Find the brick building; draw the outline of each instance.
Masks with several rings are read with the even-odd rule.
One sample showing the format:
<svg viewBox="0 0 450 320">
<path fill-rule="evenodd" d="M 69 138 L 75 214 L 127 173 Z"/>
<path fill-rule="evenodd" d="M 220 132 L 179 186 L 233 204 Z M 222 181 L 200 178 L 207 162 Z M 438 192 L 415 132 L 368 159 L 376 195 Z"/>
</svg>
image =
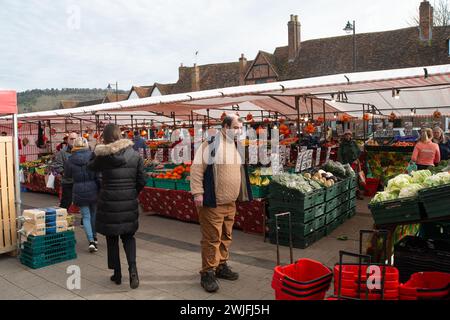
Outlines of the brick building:
<svg viewBox="0 0 450 320">
<path fill-rule="evenodd" d="M 254 60 L 249 60 L 242 54 L 237 62 L 213 64 L 189 67 L 181 65 L 179 69 L 179 78 L 176 83 L 168 84 L 162 84 L 156 83 L 152 86 L 140 87 L 132 87 L 127 99 L 132 99 L 236 86 L 281 81 L 353 72 L 353 35 L 301 41 L 301 26 L 298 16 L 291 15 L 288 25 L 288 45 L 276 48 L 273 53 L 259 51 Z M 419 26 L 390 31 L 360 34 L 356 34 L 356 72 L 396 69 L 423 66 L 449 64 L 450 60 L 449 44 L 450 28 L 433 26 L 433 8 L 428 1 L 422 1 L 420 5 Z"/>
</svg>

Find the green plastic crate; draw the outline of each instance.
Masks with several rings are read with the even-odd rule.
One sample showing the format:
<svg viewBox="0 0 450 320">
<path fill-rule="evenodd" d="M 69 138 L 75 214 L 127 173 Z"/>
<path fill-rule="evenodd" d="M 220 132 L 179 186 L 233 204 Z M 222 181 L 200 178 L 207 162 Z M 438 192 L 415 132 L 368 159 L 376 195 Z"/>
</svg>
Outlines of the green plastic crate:
<svg viewBox="0 0 450 320">
<path fill-rule="evenodd" d="M 349 189 L 353 189 L 357 187 L 357 181 L 356 177 L 354 178 L 350 178 Z"/>
<path fill-rule="evenodd" d="M 314 206 L 316 194 L 312 192 L 308 194 L 304 194 L 296 190 L 289 189 L 274 182 L 272 182 L 269 187 L 269 193 L 268 197 L 271 199 L 281 201 L 292 206 L 299 207 L 300 210 L 305 210 L 310 208 Z"/>
<path fill-rule="evenodd" d="M 269 193 L 269 191 L 268 187 L 264 187 L 252 185 L 251 187 L 253 198 L 266 198 Z"/>
<path fill-rule="evenodd" d="M 322 205 L 325 201 L 325 196 L 326 190 L 324 189 L 320 190 L 316 190 L 315 192 L 314 203 L 315 206 Z"/>
<path fill-rule="evenodd" d="M 305 237 L 309 235 L 315 231 L 314 225 L 314 221 L 304 224 L 300 223 L 292 222 L 292 234 L 298 237 Z M 279 235 L 283 235 L 288 236 L 289 234 L 289 224 L 286 217 L 284 217 L 279 219 L 278 223 L 279 227 Z M 269 233 L 271 234 L 275 234 L 275 221 L 276 220 L 272 219 L 268 221 L 269 229 Z"/>
<path fill-rule="evenodd" d="M 153 188 L 155 186 L 154 181 L 154 179 L 152 178 L 147 178 L 146 185 L 146 187 L 150 187 Z"/>
<path fill-rule="evenodd" d="M 346 179 L 344 179 L 341 183 L 340 188 L 340 192 L 341 194 L 346 192 L 349 191 L 351 182 L 350 180 L 352 179 L 348 178 Z"/>
<path fill-rule="evenodd" d="M 336 219 L 330 223 L 326 225 L 326 231 L 327 235 L 329 235 L 335 230 L 336 230 L 339 225 L 339 223 L 337 219 Z"/>
<path fill-rule="evenodd" d="M 325 223 L 328 225 L 329 224 L 336 219 L 338 215 L 337 212 L 337 207 L 336 209 L 330 212 L 325 215 L 326 219 L 325 217 Z"/>
<path fill-rule="evenodd" d="M 326 216 L 324 215 L 320 217 L 315 219 L 314 222 L 314 228 L 316 232 L 318 230 L 325 226 Z"/>
<path fill-rule="evenodd" d="M 417 221 L 421 219 L 421 213 L 419 205 L 419 201 L 417 197 L 413 198 L 405 198 L 383 202 L 369 205 L 372 215 L 376 225 L 383 225 Z"/>
<path fill-rule="evenodd" d="M 155 179 L 154 182 L 155 188 L 165 189 L 172 190 L 176 190 L 176 180 L 166 179 Z"/>
<path fill-rule="evenodd" d="M 326 237 L 327 233 L 326 230 L 326 226 L 323 227 L 315 232 L 315 241 L 318 241 L 323 238 Z"/>
<path fill-rule="evenodd" d="M 286 206 L 283 206 L 278 203 L 275 203 L 271 202 L 269 206 L 269 218 L 274 219 L 276 214 L 290 212 L 292 216 L 291 217 L 292 221 L 298 222 L 301 223 L 307 223 L 315 219 L 315 213 L 316 209 L 315 208 L 311 208 L 307 210 L 299 210 L 298 208 Z"/>
<path fill-rule="evenodd" d="M 326 189 L 325 201 L 328 201 L 338 196 L 338 186 L 337 184 L 333 185 L 333 186 Z"/>
<path fill-rule="evenodd" d="M 305 249 L 312 245 L 316 240 L 316 235 L 315 233 L 311 233 L 311 234 L 305 237 L 297 237 L 293 236 L 293 238 L 292 243 L 294 248 L 301 249 Z M 279 244 L 282 246 L 289 246 L 289 236 L 287 235 L 279 235 Z M 276 236 L 274 235 L 270 235 L 269 239 L 271 244 L 276 244 Z"/>
<path fill-rule="evenodd" d="M 350 200 L 350 191 L 346 191 L 342 193 L 341 194 L 339 197 L 340 202 L 343 203 L 349 200 Z"/>
<path fill-rule="evenodd" d="M 34 245 L 31 243 L 27 241 L 22 243 L 21 246 L 21 252 L 25 253 L 32 256 L 43 254 L 50 252 L 51 252 L 56 249 L 66 249 L 75 247 L 76 243 L 75 239 L 71 240 L 67 240 L 54 243 L 48 245 L 38 246 Z"/>
<path fill-rule="evenodd" d="M 21 263 L 32 269 L 37 269 L 59 263 L 78 258 L 74 247 L 66 250 L 56 250 L 50 253 L 38 255 L 36 256 L 32 256 L 26 253 L 22 252 L 20 259 Z"/>
<path fill-rule="evenodd" d="M 176 190 L 187 191 L 191 191 L 190 185 L 190 181 L 182 180 L 177 180 L 176 183 Z"/>
<path fill-rule="evenodd" d="M 357 197 L 356 196 L 357 189 L 355 188 L 353 188 L 349 190 L 349 199 Z"/>
<path fill-rule="evenodd" d="M 322 203 L 322 204 L 315 207 L 314 206 L 315 212 L 315 217 L 317 218 L 322 216 L 325 215 L 326 211 L 325 213 L 326 204 L 324 203 Z"/>
<path fill-rule="evenodd" d="M 334 198 L 329 201 L 326 202 L 326 212 L 329 212 L 333 210 L 339 206 L 340 202 L 338 198 Z"/>
<path fill-rule="evenodd" d="M 356 208 L 353 208 L 347 211 L 347 219 L 350 219 L 356 215 Z"/>
<path fill-rule="evenodd" d="M 65 231 L 67 232 L 55 233 L 57 234 L 52 234 L 41 236 L 28 236 L 26 241 L 30 247 L 35 247 L 52 246 L 57 245 L 66 241 L 74 241 L 75 239 L 75 235 L 74 231 Z"/>
<path fill-rule="evenodd" d="M 348 210 L 353 209 L 351 208 L 356 208 L 356 198 L 353 198 L 349 200 L 349 206 Z"/>
<path fill-rule="evenodd" d="M 434 218 L 440 218 L 450 216 L 450 185 L 445 185 L 441 186 L 424 189 L 419 191 L 419 199 L 423 204 L 427 217 L 431 219 Z"/>
</svg>

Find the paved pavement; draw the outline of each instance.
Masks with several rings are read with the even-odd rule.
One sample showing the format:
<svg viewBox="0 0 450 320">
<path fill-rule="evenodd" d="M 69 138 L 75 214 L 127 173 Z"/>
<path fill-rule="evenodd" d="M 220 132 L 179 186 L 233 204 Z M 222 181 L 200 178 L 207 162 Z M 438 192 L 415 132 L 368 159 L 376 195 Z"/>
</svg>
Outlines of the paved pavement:
<svg viewBox="0 0 450 320">
<path fill-rule="evenodd" d="M 201 300 L 240 300 L 244 299 L 257 300 L 273 300 L 274 296 L 271 284 L 273 269 L 276 264 L 276 246 L 264 241 L 262 235 L 251 235 L 235 230 L 230 263 L 234 271 L 240 272 L 240 280 L 236 282 L 221 281 L 219 293 L 207 294 L 199 285 L 200 251 L 200 231 L 198 225 L 176 221 L 152 215 L 141 214 L 139 231 L 136 236 L 137 244 L 138 269 L 140 278 L 140 287 L 136 290 L 130 290 L 125 254 L 121 248 L 121 261 L 123 265 L 123 282 L 121 286 L 114 285 L 109 279 L 111 271 L 107 269 L 106 256 L 106 243 L 103 237 L 99 237 L 99 252 L 91 255 L 87 250 L 88 243 L 82 228 L 76 227 L 77 249 L 78 259 L 35 270 L 22 266 L 18 259 L 0 254 L 0 299 L 32 300 L 107 300 L 112 299 L 165 300 L 180 300 L 184 299 Z M 339 249 L 357 253 L 358 247 L 359 230 L 372 228 L 373 221 L 367 208 L 367 200 L 357 202 L 357 215 L 334 231 L 331 235 L 322 239 L 305 250 L 294 249 L 294 258 L 311 258 L 322 262 L 331 267 L 337 262 Z M 32 193 L 23 193 L 24 207 L 40 207 L 57 205 L 57 197 Z M 79 266 L 81 271 L 81 290 L 71 290 L 67 289 L 67 280 L 70 275 L 66 273 L 68 267 L 73 265 Z M 281 250 L 282 264 L 289 263 L 289 249 L 283 247 Z M 341 235 L 348 236 L 348 241 L 336 240 Z"/>
</svg>

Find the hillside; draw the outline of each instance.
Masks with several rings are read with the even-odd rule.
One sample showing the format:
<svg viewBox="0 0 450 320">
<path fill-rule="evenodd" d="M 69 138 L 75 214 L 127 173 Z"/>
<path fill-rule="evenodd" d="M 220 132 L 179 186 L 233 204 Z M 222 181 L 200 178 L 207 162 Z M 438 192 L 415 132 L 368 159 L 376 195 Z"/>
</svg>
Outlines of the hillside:
<svg viewBox="0 0 450 320">
<path fill-rule="evenodd" d="M 36 89 L 18 93 L 18 99 L 19 111 L 20 113 L 41 111 L 58 109 L 61 100 L 69 100 L 86 101 L 104 98 L 108 91 L 104 89 L 88 89 L 68 88 L 66 89 Z M 128 93 L 124 91 L 119 91 L 119 93 Z"/>
</svg>

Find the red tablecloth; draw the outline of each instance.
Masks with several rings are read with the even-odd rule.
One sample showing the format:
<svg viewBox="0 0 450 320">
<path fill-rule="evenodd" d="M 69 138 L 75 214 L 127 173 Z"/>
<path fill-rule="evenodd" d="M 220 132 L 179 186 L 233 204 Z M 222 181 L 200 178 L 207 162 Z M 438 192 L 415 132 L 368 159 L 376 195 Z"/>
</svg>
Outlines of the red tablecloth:
<svg viewBox="0 0 450 320">
<path fill-rule="evenodd" d="M 155 212 L 160 215 L 188 222 L 194 222 L 198 223 L 198 213 L 193 201 L 190 192 L 160 189 L 147 187 L 140 193 L 139 200 L 145 212 Z M 244 232 L 262 234 L 264 233 L 265 199 L 257 199 L 250 202 L 237 202 L 237 213 L 235 221 L 235 228 L 243 230 Z"/>
</svg>

